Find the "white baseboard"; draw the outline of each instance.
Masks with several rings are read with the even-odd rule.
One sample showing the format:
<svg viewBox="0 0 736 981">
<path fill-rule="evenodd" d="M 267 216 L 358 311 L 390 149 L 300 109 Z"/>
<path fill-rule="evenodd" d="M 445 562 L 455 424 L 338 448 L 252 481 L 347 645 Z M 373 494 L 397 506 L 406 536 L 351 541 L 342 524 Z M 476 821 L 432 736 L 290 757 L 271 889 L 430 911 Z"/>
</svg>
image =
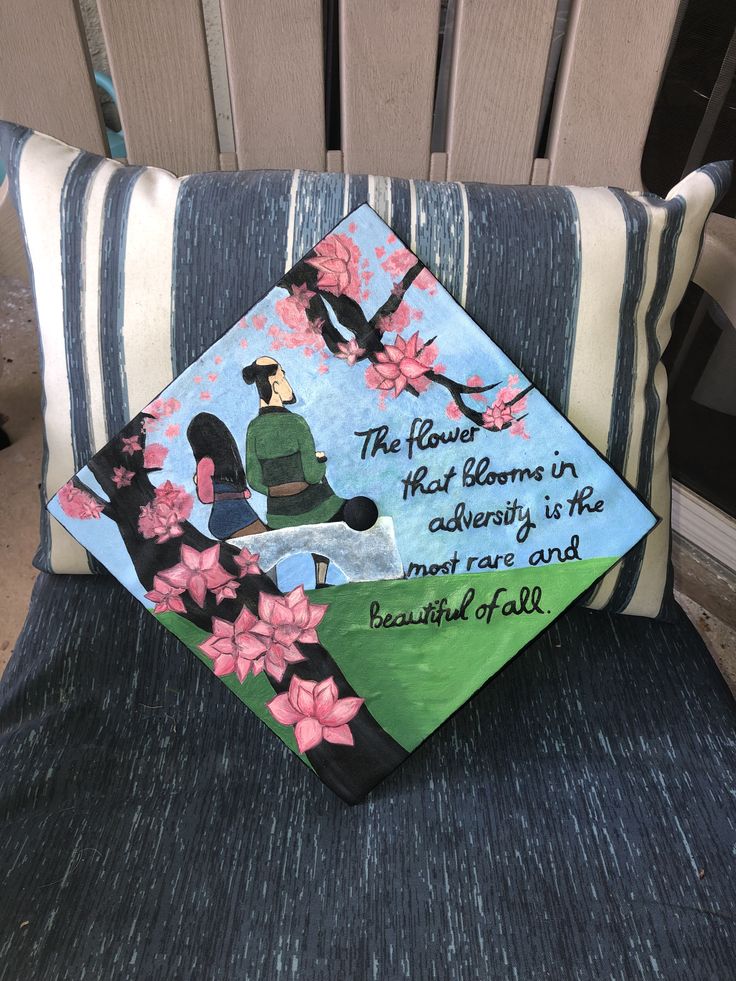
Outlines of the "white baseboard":
<svg viewBox="0 0 736 981">
<path fill-rule="evenodd" d="M 677 481 L 672 482 L 672 526 L 674 531 L 700 548 L 719 562 L 736 572 L 736 520 L 714 506 Z"/>
</svg>

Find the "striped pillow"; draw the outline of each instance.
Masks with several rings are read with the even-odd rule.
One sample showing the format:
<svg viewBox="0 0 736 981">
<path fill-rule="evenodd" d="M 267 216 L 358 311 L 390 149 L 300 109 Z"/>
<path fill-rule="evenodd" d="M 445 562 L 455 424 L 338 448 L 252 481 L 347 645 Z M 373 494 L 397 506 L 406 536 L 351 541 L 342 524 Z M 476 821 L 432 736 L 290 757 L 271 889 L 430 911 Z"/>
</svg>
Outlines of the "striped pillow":
<svg viewBox="0 0 736 981">
<path fill-rule="evenodd" d="M 603 579 L 589 598 L 589 606 L 648 616 L 665 615 L 670 602 L 669 545 L 670 488 L 667 457 L 666 375 L 659 358 L 670 337 L 670 322 L 694 269 L 705 219 L 730 179 L 726 163 L 708 165 L 683 180 L 666 198 L 602 188 L 520 187 L 428 182 L 345 175 L 271 171 L 199 174 L 180 179 L 155 168 L 129 167 L 78 150 L 25 128 L 0 123 L 0 140 L 31 263 L 42 345 L 46 447 L 41 493 L 44 503 L 86 460 L 271 287 L 272 283 L 349 211 L 366 200 L 432 270 L 467 311 L 610 461 L 665 520 Z M 96 568 L 78 544 L 44 512 L 37 566 L 48 571 L 82 573 Z"/>
</svg>

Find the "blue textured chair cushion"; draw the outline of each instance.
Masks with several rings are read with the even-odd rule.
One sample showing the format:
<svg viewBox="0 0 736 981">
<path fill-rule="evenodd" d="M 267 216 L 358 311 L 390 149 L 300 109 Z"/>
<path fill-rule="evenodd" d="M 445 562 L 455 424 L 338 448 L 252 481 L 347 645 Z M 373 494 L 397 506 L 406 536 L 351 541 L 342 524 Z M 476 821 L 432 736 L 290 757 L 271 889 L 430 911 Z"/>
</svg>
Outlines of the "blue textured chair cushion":
<svg viewBox="0 0 736 981">
<path fill-rule="evenodd" d="M 0 863 L 0 980 L 245 978 L 259 981 L 361 979 L 668 979 L 731 979 L 736 938 L 735 848 L 736 706 L 706 649 L 681 611 L 673 624 L 576 610 L 568 612 L 378 788 L 366 804 L 349 809 L 301 767 L 283 765 L 288 751 L 122 588 L 106 577 L 40 576 L 27 623 L 0 685 Z"/>
</svg>

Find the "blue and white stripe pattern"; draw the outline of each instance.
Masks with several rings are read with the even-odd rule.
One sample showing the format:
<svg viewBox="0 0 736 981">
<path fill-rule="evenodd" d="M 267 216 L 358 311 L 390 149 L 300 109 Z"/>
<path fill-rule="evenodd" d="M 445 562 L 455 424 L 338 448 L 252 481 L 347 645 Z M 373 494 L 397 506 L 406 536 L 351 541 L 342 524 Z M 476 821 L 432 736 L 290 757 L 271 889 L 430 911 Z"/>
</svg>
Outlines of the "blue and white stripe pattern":
<svg viewBox="0 0 736 981">
<path fill-rule="evenodd" d="M 670 487 L 667 454 L 666 375 L 659 358 L 671 335 L 671 320 L 695 266 L 705 220 L 730 179 L 729 163 L 710 164 L 691 174 L 663 198 L 602 188 L 520 187 L 418 181 L 302 172 L 226 172 L 178 178 L 154 168 L 123 167 L 13 124 L 0 124 L 0 150 L 7 163 L 31 262 L 42 344 L 47 446 L 42 491 L 44 502 L 118 429 L 239 318 L 305 252 L 353 208 L 367 201 L 422 259 L 477 322 L 610 461 L 663 520 L 653 532 L 597 585 L 589 605 L 653 617 L 665 612 L 669 597 Z M 92 570 L 87 554 L 45 512 L 37 564 L 48 571 L 82 573 Z"/>
</svg>

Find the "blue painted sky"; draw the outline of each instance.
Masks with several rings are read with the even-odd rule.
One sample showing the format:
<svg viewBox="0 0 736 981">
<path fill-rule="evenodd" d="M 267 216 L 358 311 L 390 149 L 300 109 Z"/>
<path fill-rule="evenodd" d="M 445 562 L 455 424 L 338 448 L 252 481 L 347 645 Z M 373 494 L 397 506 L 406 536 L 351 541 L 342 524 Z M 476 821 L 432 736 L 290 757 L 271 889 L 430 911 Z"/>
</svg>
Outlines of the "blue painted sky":
<svg viewBox="0 0 736 981">
<path fill-rule="evenodd" d="M 352 366 L 334 357 L 306 356 L 303 348 L 272 350 L 271 324 L 285 330 L 274 304 L 287 295 L 283 289 L 274 289 L 161 394 L 181 401 L 181 407 L 148 442 L 159 441 L 170 448 L 163 471 L 152 476 L 157 483 L 169 479 L 193 492 L 194 461 L 185 434 L 188 422 L 200 410 L 216 413 L 230 427 L 244 456 L 246 427 L 259 408 L 256 391 L 242 382 L 241 367 L 264 354 L 280 360 L 299 400 L 291 409 L 307 418 L 318 449 L 328 454 L 328 479 L 337 493 L 345 497 L 363 494 L 375 499 L 382 514 L 393 516 L 399 550 L 406 569 L 410 563 L 442 563 L 458 552 L 457 572 L 467 571 L 467 556 L 514 552 L 514 566 L 527 566 L 532 550 L 568 545 L 573 534 L 579 535 L 581 558 L 623 555 L 654 524 L 651 515 L 613 471 L 538 392 L 530 393 L 525 424 L 530 439 L 480 428 L 469 445 L 457 444 L 428 452 L 418 452 L 409 460 L 405 440 L 414 417 L 433 418 L 436 432 L 471 428 L 468 419 L 452 420 L 445 413 L 450 400 L 446 389 L 434 384 L 417 397 L 404 392 L 396 400 L 390 395 L 381 410 L 377 392 L 365 385 L 365 363 Z M 478 374 L 485 384 L 507 382 L 509 375 L 519 374 L 519 387 L 529 383 L 440 285 L 434 294 L 411 286 L 404 298 L 417 317 L 401 332 L 405 340 L 417 329 L 424 342 L 435 336 L 446 375 L 459 381 Z M 404 499 L 401 479 L 418 466 L 427 465 L 431 477 L 442 477 L 453 465 L 460 471 L 466 457 L 490 456 L 493 471 L 544 466 L 546 476 L 555 460 L 573 461 L 578 475 L 492 487 L 463 488 L 459 474 L 450 482 L 449 492 Z M 368 206 L 362 206 L 335 229 L 351 236 L 372 274 L 362 306 L 369 318 L 390 294 L 394 280 L 381 266 L 374 249 L 398 250 L 403 243 L 387 241 L 391 231 Z M 82 521 L 67 518 L 53 499 L 49 507 L 71 532 L 141 598 L 129 560 L 110 520 Z M 433 516 L 450 516 L 460 501 L 472 512 L 501 509 L 513 501 L 530 510 L 536 525 L 523 545 L 515 540 L 519 524 L 431 534 L 426 529 Z M 596 488 L 591 501 L 604 498 L 604 512 L 568 517 L 566 503 L 560 520 L 544 520 L 545 495 L 562 503 L 586 483 Z M 402 439 L 401 453 L 360 460 L 363 439 L 353 433 L 386 424 L 392 438 Z M 311 559 L 286 568 L 280 583 L 283 589 L 312 574 Z M 197 502 L 191 520 L 206 534 L 209 508 Z M 266 500 L 255 492 L 250 503 L 266 519 Z M 179 425 L 179 436 L 164 436 L 167 423 Z M 256 331 L 252 319 L 265 316 L 265 328 Z M 396 334 L 386 333 L 385 341 L 392 344 Z M 483 410 L 481 404 L 468 399 L 468 404 Z"/>
</svg>

